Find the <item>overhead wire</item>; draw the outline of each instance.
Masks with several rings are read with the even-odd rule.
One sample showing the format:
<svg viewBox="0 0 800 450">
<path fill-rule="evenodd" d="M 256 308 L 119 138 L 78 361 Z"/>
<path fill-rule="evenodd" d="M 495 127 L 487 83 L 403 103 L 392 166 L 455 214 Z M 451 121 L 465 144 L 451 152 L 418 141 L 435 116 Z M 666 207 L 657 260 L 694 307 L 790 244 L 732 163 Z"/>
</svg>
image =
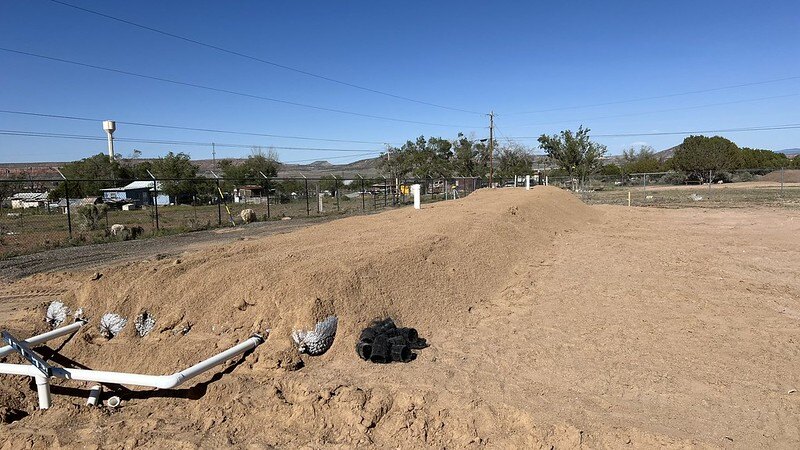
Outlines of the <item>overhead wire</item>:
<svg viewBox="0 0 800 450">
<path fill-rule="evenodd" d="M 562 120 L 547 122 L 542 122 L 524 125 L 511 125 L 516 128 L 529 127 L 543 125 L 549 125 L 565 123 L 582 122 L 612 118 L 633 117 L 642 115 L 698 109 L 711 107 L 754 102 L 784 98 L 800 96 L 800 93 L 787 94 L 738 100 L 681 107 L 632 113 L 619 114 L 577 119 Z"/>
<path fill-rule="evenodd" d="M 442 127 L 472 129 L 486 128 L 481 126 L 477 126 L 445 124 L 410 120 L 364 113 L 314 105 L 279 99 L 265 96 L 209 86 L 132 72 L 114 68 L 106 67 L 60 58 L 1 47 L 0 50 L 11 53 L 83 67 L 157 81 L 232 95 L 311 109 L 361 117 L 398 122 Z"/>
<path fill-rule="evenodd" d="M 770 131 L 781 130 L 800 129 L 800 124 L 784 124 L 782 125 L 774 125 L 719 129 L 692 130 L 663 132 L 619 133 L 592 134 L 593 137 L 627 137 L 650 136 L 685 135 L 730 132 L 747 132 Z M 538 139 L 539 136 L 516 136 L 511 139 Z"/>
<path fill-rule="evenodd" d="M 299 147 L 281 146 L 258 144 L 247 144 L 207 142 L 172 140 L 166 140 L 135 138 L 115 137 L 113 141 L 132 143 L 140 143 L 164 145 L 177 145 L 186 146 L 209 147 L 248 148 L 260 147 L 284 150 L 339 152 L 364 152 L 368 150 L 364 149 L 347 149 L 333 148 Z M 0 135 L 28 137 L 55 138 L 94 141 L 106 141 L 106 137 L 60 133 L 38 132 L 19 130 L 13 130 L 1 129 Z"/>
<path fill-rule="evenodd" d="M 303 140 L 329 142 L 364 144 L 387 144 L 386 142 L 324 138 L 272 134 L 266 133 L 239 131 L 183 126 L 158 124 L 150 123 L 115 120 L 117 124 L 145 127 L 179 130 L 238 135 Z M 99 122 L 106 119 L 74 116 L 31 112 L 14 110 L 0 110 L 0 113 L 38 117 L 63 119 L 92 122 Z"/>
<path fill-rule="evenodd" d="M 190 38 L 142 24 L 76 5 L 58 0 L 50 0 L 51 2 L 122 23 L 169 37 L 236 56 L 308 76 L 372 93 L 410 102 L 443 109 L 473 114 L 484 114 L 479 112 L 448 106 L 426 101 L 411 98 L 363 86 L 289 66 L 265 59 Z"/>
<path fill-rule="evenodd" d="M 759 85 L 768 84 L 800 79 L 800 75 L 781 78 L 752 82 L 738 84 L 712 88 L 695 90 L 682 92 L 630 99 L 605 102 L 583 105 L 568 106 L 528 111 L 505 113 L 501 115 L 508 116 L 529 114 L 549 112 L 605 106 L 668 98 L 712 92 Z"/>
</svg>

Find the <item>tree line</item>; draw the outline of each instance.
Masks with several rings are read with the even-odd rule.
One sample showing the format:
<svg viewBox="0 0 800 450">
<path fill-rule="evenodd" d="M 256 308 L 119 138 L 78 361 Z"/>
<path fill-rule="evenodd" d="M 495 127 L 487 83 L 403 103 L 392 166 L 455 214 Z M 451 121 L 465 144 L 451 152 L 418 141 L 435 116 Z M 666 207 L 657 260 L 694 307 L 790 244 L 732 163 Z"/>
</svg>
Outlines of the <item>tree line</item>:
<svg viewBox="0 0 800 450">
<path fill-rule="evenodd" d="M 421 136 L 398 147 L 388 147 L 380 157 L 378 168 L 388 178 L 436 179 L 458 177 L 488 178 L 491 163 L 495 177 L 500 179 L 533 173 L 545 166 L 550 176 L 565 175 L 575 184 L 594 174 L 624 177 L 631 174 L 676 171 L 688 179 L 706 180 L 726 171 L 756 169 L 800 168 L 800 158 L 789 159 L 786 155 L 768 150 L 739 147 L 733 142 L 720 136 L 689 136 L 665 159 L 648 146 L 626 149 L 620 158 L 608 159 L 606 146 L 591 140 L 589 129 L 582 126 L 577 131 L 565 130 L 553 135 L 542 134 L 538 139 L 538 156 L 530 146 L 511 141 L 501 143 L 493 141 L 494 154 L 490 155 L 489 139 L 479 139 L 459 133 L 455 140 Z M 301 181 L 267 181 L 264 177 L 277 177 L 280 164 L 277 153 L 255 146 L 244 161 L 221 160 L 218 165 L 223 181 L 198 177 L 199 168 L 186 153 L 170 152 L 162 158 L 141 160 L 136 152 L 131 157 L 112 160 L 102 153 L 67 164 L 61 169 L 68 181 L 61 183 L 49 193 L 52 199 L 65 198 L 67 189 L 72 198 L 99 195 L 101 189 L 123 185 L 135 180 L 150 180 L 152 175 L 158 180 L 161 192 L 178 199 L 196 201 L 199 195 L 214 195 L 218 182 L 221 188 L 228 190 L 241 185 L 254 184 L 287 192 L 302 191 L 304 187 Z M 320 189 L 333 192 L 342 185 L 332 176 L 325 176 L 320 182 Z"/>
</svg>

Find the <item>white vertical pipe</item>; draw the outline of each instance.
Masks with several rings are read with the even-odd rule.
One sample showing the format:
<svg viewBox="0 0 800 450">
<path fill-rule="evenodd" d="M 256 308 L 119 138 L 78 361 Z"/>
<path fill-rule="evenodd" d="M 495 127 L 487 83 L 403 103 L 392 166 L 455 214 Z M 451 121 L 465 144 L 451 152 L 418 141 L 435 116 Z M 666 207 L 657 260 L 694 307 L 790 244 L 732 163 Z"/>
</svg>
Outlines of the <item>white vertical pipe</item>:
<svg viewBox="0 0 800 450">
<path fill-rule="evenodd" d="M 38 376 L 38 375 L 34 377 L 36 382 L 38 395 L 39 405 L 39 409 L 49 409 L 51 403 L 50 388 L 48 379 L 44 376 Z"/>
<path fill-rule="evenodd" d="M 416 209 L 420 209 L 420 185 L 418 184 L 413 184 L 411 187 L 411 191 L 414 198 L 414 208 Z"/>
<path fill-rule="evenodd" d="M 102 393 L 102 385 L 95 385 L 91 387 L 89 397 L 88 395 L 87 404 L 89 406 L 97 406 L 100 400 Z"/>
<path fill-rule="evenodd" d="M 526 175 L 525 180 L 525 188 L 526 190 L 530 190 L 530 175 Z"/>
<path fill-rule="evenodd" d="M 545 186 L 549 186 L 549 176 L 545 176 Z"/>
</svg>

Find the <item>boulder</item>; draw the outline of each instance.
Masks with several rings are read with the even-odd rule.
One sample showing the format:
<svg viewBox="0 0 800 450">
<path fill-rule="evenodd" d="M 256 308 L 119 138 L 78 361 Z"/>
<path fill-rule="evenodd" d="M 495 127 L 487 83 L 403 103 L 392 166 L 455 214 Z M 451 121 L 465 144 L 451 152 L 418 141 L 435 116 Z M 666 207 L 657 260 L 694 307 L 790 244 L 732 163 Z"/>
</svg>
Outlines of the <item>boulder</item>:
<svg viewBox="0 0 800 450">
<path fill-rule="evenodd" d="M 240 216 L 244 223 L 249 223 L 254 222 L 258 219 L 257 218 L 255 211 L 252 209 L 245 209 L 241 211 Z"/>
</svg>

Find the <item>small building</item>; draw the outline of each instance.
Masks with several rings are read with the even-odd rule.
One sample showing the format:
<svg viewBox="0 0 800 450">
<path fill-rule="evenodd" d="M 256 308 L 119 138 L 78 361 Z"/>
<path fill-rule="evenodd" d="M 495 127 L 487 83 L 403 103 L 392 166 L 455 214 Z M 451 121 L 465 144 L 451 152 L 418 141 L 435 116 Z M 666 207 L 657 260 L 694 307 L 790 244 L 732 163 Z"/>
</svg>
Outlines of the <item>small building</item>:
<svg viewBox="0 0 800 450">
<path fill-rule="evenodd" d="M 138 206 L 147 205 L 153 205 L 156 192 L 153 181 L 134 181 L 124 186 L 101 189 L 104 202 L 110 205 L 118 205 L 133 204 Z M 155 185 L 158 189 L 158 195 L 155 200 L 159 206 L 171 204 L 171 198 L 162 192 L 162 184 L 159 182 Z"/>
<path fill-rule="evenodd" d="M 11 209 L 17 209 L 42 208 L 48 206 L 48 192 L 25 192 L 15 194 L 10 197 Z"/>
<path fill-rule="evenodd" d="M 258 203 L 259 201 L 254 199 L 260 199 L 266 193 L 265 189 L 261 186 L 257 185 L 243 185 L 234 190 L 234 203 Z"/>
</svg>

